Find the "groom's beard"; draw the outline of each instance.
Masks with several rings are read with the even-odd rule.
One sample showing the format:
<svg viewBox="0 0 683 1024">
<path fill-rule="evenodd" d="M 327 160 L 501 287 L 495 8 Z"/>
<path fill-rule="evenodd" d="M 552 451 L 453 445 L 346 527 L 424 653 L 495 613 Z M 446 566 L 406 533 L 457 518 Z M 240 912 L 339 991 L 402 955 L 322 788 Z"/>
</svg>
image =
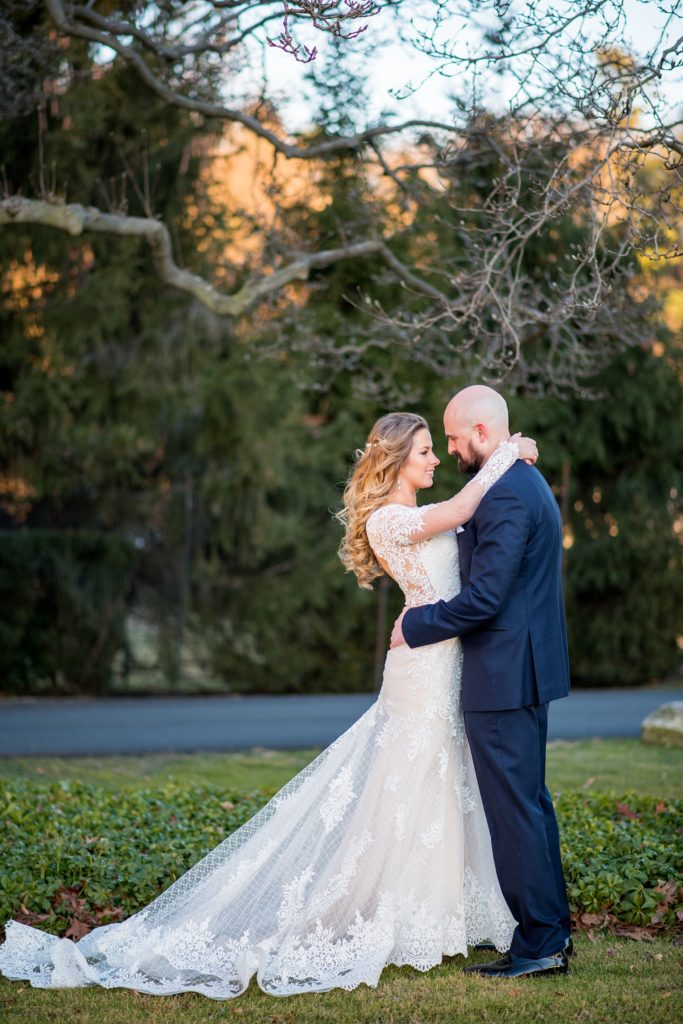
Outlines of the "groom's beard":
<svg viewBox="0 0 683 1024">
<path fill-rule="evenodd" d="M 468 474 L 473 474 L 479 471 L 482 467 L 484 463 L 484 455 L 476 450 L 471 442 L 469 442 L 466 456 L 458 456 L 458 467 L 461 472 Z"/>
</svg>

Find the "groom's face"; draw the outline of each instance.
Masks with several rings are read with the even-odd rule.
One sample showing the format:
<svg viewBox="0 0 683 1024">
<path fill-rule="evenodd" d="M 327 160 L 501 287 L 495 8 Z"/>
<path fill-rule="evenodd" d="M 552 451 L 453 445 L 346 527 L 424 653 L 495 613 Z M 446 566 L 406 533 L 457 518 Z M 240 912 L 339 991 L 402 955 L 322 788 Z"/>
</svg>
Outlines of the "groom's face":
<svg viewBox="0 0 683 1024">
<path fill-rule="evenodd" d="M 458 467 L 461 472 L 469 474 L 477 472 L 483 466 L 485 457 L 484 454 L 476 449 L 472 441 L 468 441 L 466 455 L 458 454 Z"/>
<path fill-rule="evenodd" d="M 476 425 L 473 426 L 471 422 L 449 406 L 444 417 L 444 427 L 448 443 L 448 450 L 449 454 L 457 457 L 460 471 L 466 473 L 475 473 L 481 468 L 486 459 L 485 439 L 482 439 Z"/>
</svg>

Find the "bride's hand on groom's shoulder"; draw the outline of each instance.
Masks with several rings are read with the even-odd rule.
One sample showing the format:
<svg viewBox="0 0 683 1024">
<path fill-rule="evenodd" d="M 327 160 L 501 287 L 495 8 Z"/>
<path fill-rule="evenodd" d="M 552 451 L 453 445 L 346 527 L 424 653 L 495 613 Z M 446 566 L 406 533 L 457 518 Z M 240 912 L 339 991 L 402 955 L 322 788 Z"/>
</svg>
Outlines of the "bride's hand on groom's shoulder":
<svg viewBox="0 0 683 1024">
<path fill-rule="evenodd" d="M 528 464 L 533 465 L 538 460 L 539 454 L 537 444 L 533 438 L 523 437 L 520 432 L 511 436 L 510 441 L 516 443 L 520 453 L 520 458 Z"/>
<path fill-rule="evenodd" d="M 390 643 L 390 648 L 395 648 L 406 643 L 402 630 L 402 623 L 407 609 L 405 607 L 393 625 Z"/>
</svg>

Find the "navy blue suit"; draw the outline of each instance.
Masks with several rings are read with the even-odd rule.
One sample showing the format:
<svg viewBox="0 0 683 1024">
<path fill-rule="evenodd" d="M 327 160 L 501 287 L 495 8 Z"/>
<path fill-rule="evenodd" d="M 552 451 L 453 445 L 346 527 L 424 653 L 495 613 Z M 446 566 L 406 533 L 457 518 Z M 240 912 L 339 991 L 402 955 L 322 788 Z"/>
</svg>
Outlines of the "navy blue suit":
<svg viewBox="0 0 683 1024">
<path fill-rule="evenodd" d="M 554 808 L 544 780 L 548 701 L 568 695 L 569 672 L 562 586 L 562 528 L 557 502 L 542 475 L 534 468 L 519 460 L 488 490 L 472 519 L 458 535 L 462 589 L 454 599 L 408 610 L 403 621 L 403 634 L 412 648 L 459 636 L 464 647 L 462 702 L 465 723 L 492 840 L 494 857 L 502 891 L 518 923 L 510 952 L 535 959 L 558 952 L 569 934 L 570 924 Z"/>
</svg>

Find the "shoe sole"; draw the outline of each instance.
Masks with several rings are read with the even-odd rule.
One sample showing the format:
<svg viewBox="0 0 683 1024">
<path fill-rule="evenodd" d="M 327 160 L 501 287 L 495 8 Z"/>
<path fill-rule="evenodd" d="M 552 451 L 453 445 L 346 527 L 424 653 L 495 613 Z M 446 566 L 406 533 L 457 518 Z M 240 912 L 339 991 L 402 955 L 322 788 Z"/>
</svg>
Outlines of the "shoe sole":
<svg viewBox="0 0 683 1024">
<path fill-rule="evenodd" d="M 515 975 L 504 974 L 504 973 L 485 972 L 470 970 L 462 971 L 470 976 L 489 978 L 502 978 L 510 980 L 518 980 L 523 978 L 552 977 L 560 975 L 567 976 L 570 972 L 569 966 L 565 965 L 557 968 L 547 968 L 542 970 L 525 972 Z"/>
</svg>

